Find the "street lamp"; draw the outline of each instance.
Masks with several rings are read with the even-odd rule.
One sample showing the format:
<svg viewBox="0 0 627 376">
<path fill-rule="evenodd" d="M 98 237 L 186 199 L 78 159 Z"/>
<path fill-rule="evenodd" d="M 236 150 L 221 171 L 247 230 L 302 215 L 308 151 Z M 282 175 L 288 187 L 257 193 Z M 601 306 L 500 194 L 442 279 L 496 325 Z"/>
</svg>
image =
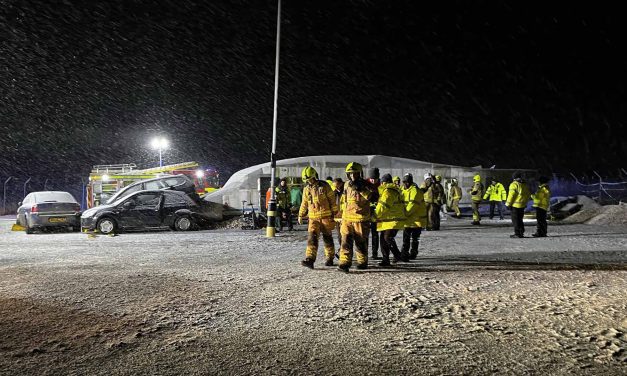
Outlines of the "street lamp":
<svg viewBox="0 0 627 376">
<path fill-rule="evenodd" d="M 151 145 L 153 149 L 157 149 L 159 152 L 159 166 L 161 167 L 163 166 L 162 151 L 167 148 L 169 144 L 168 140 L 162 137 L 157 137 L 152 140 Z"/>
<path fill-rule="evenodd" d="M 3 215 L 6 215 L 6 187 L 8 182 L 13 179 L 13 177 L 9 177 L 4 183 L 3 192 Z"/>
<path fill-rule="evenodd" d="M 48 181 L 51 179 L 46 178 L 48 179 L 45 179 L 44 187 L 44 191 L 45 191 L 49 190 L 47 188 Z"/>
</svg>

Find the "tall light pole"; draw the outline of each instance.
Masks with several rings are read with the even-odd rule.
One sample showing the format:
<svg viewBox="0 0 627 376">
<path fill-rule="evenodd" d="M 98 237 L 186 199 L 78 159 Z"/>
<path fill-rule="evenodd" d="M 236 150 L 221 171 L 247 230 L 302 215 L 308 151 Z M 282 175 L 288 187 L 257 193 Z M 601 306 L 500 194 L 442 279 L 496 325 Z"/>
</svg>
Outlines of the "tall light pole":
<svg viewBox="0 0 627 376">
<path fill-rule="evenodd" d="M 14 177 L 10 177 L 4 182 L 3 191 L 3 215 L 7 214 L 6 213 L 6 189 L 7 183 Z"/>
<path fill-rule="evenodd" d="M 47 187 L 48 181 L 51 179 L 46 178 L 48 179 L 45 179 L 44 187 L 44 191 L 47 191 Z"/>
<path fill-rule="evenodd" d="M 23 186 L 23 198 L 26 197 L 26 192 L 28 183 L 31 181 L 31 177 L 29 177 L 25 182 Z"/>
<path fill-rule="evenodd" d="M 274 100 L 273 123 L 273 136 L 271 158 L 271 197 L 268 206 L 268 223 L 266 229 L 266 237 L 275 237 L 275 230 L 277 209 L 276 204 L 275 182 L 276 166 L 276 143 L 277 121 L 278 83 L 279 85 L 279 64 L 280 42 L 281 6 L 281 0 L 278 0 L 277 17 L 276 53 L 275 66 L 275 77 Z"/>
<path fill-rule="evenodd" d="M 159 166 L 162 167 L 163 165 L 162 153 L 164 149 L 166 149 L 169 145 L 169 144 L 168 140 L 162 137 L 157 137 L 152 140 L 151 145 L 153 149 L 157 149 L 159 153 Z"/>
</svg>

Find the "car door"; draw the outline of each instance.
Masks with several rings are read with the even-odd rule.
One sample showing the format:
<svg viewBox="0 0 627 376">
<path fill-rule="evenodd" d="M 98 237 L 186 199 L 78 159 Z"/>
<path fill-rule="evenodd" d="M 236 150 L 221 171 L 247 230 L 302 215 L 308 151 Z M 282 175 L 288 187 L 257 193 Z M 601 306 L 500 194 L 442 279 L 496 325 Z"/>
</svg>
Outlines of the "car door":
<svg viewBox="0 0 627 376">
<path fill-rule="evenodd" d="M 19 208 L 18 207 L 17 214 L 17 222 L 22 225 L 26 227 L 26 219 L 27 211 L 29 211 L 33 195 L 34 194 L 30 193 L 24 199 L 24 200 Z"/>
<path fill-rule="evenodd" d="M 162 195 L 161 192 L 142 192 L 134 195 L 123 203 L 120 213 L 120 223 L 122 227 L 130 229 L 138 229 L 159 227 L 161 223 L 160 207 Z M 128 202 L 131 204 L 126 204 Z"/>
<path fill-rule="evenodd" d="M 173 225 L 175 214 L 177 210 L 188 208 L 187 202 L 184 195 L 174 191 L 164 191 L 164 204 L 162 210 L 162 220 L 164 224 L 169 226 Z"/>
</svg>

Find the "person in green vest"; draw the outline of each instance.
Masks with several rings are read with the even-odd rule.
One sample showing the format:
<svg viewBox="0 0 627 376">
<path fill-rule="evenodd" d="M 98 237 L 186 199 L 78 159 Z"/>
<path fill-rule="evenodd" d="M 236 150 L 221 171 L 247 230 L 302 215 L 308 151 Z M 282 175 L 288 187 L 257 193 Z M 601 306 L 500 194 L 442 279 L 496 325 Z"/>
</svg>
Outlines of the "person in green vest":
<svg viewBox="0 0 627 376">
<path fill-rule="evenodd" d="M 489 215 L 489 219 L 493 219 L 495 206 L 497 207 L 499 216 L 502 221 L 503 219 L 503 202 L 507 199 L 507 194 L 505 190 L 503 185 L 494 178 L 490 178 L 491 183 L 486 190 L 483 196 L 483 200 L 489 200 L 490 206 Z"/>
<path fill-rule="evenodd" d="M 286 177 L 280 180 L 279 186 L 275 188 L 275 192 L 277 203 L 277 211 L 278 215 L 276 223 L 276 227 L 282 232 L 284 220 L 290 231 L 293 230 L 292 218 L 291 211 L 291 200 L 290 193 L 288 189 Z"/>
</svg>

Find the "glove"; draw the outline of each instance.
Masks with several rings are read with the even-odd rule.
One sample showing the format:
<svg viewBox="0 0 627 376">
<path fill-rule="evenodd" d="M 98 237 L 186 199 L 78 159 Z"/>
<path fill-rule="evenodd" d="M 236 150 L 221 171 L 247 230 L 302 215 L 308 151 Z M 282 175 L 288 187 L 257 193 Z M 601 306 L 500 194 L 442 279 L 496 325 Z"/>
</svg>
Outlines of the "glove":
<svg viewBox="0 0 627 376">
<path fill-rule="evenodd" d="M 299 215 L 297 221 L 299 225 L 302 225 L 302 217 L 300 216 Z"/>
</svg>

